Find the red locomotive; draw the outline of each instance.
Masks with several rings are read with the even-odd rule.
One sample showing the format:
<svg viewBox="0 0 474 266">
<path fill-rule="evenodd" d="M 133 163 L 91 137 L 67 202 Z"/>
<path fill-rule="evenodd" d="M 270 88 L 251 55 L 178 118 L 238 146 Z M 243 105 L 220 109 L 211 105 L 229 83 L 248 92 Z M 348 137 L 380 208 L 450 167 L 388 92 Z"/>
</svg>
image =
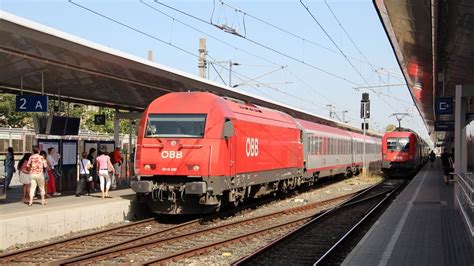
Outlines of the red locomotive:
<svg viewBox="0 0 474 266">
<path fill-rule="evenodd" d="M 135 169 L 139 180 L 132 182 L 132 188 L 140 198 L 146 201 L 153 212 L 175 214 L 203 213 L 217 210 L 220 206 L 229 204 L 236 205 L 244 200 L 277 191 L 286 191 L 306 183 L 311 184 L 321 177 L 344 173 L 360 172 L 362 162 L 362 145 L 365 138 L 360 134 L 297 119 L 279 111 L 226 99 L 206 92 L 180 92 L 167 94 L 154 100 L 144 113 L 140 123 L 136 150 Z M 380 138 L 367 136 L 365 140 L 367 149 L 367 162 L 380 161 Z"/>
<path fill-rule="evenodd" d="M 382 150 L 382 168 L 383 172 L 391 176 L 404 176 L 413 174 L 424 165 L 428 159 L 429 153 L 429 146 L 419 135 L 412 131 L 407 129 L 400 128 L 395 131 L 385 133 L 382 142 L 383 143 Z"/>
</svg>

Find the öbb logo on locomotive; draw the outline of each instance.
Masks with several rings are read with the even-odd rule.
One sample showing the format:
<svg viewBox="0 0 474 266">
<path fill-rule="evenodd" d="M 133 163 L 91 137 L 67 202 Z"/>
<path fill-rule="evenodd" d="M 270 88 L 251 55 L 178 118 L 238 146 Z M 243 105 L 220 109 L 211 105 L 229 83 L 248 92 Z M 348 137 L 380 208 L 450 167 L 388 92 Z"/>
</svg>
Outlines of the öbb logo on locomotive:
<svg viewBox="0 0 474 266">
<path fill-rule="evenodd" d="M 247 157 L 254 157 L 258 156 L 259 151 L 258 142 L 258 138 L 247 138 L 246 141 L 246 153 Z"/>
<path fill-rule="evenodd" d="M 183 152 L 181 151 L 167 151 L 165 150 L 161 152 L 161 157 L 165 159 L 181 159 L 183 156 Z"/>
</svg>

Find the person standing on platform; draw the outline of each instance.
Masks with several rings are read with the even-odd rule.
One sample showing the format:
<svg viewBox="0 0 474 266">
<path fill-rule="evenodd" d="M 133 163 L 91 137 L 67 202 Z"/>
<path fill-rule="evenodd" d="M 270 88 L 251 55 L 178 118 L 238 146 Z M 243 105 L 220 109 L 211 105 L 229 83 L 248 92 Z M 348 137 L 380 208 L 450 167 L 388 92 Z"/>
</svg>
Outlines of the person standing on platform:
<svg viewBox="0 0 474 266">
<path fill-rule="evenodd" d="M 135 152 L 136 154 L 135 146 L 132 150 L 132 152 L 130 156 L 130 168 L 129 166 L 130 172 L 130 176 L 134 176 L 135 174 L 134 164 L 135 160 Z"/>
<path fill-rule="evenodd" d="M 110 197 L 108 193 L 110 189 L 111 183 L 111 179 L 109 173 L 110 170 L 115 175 L 115 171 L 109 156 L 99 151 L 99 155 L 96 159 L 97 163 L 96 163 L 98 171 L 98 174 L 100 182 L 100 186 L 102 194 L 102 198 L 110 198 Z"/>
<path fill-rule="evenodd" d="M 431 166 L 432 168 L 433 166 L 433 165 L 436 159 L 436 155 L 432 149 L 429 155 Z"/>
<path fill-rule="evenodd" d="M 43 157 L 39 155 L 39 152 L 37 148 L 33 148 L 33 153 L 30 157 L 27 164 L 30 170 L 31 184 L 29 196 L 29 206 L 32 206 L 34 196 L 37 185 L 40 191 L 41 197 L 41 204 L 46 206 L 47 202 L 45 200 L 44 173 L 44 170 L 47 166 L 47 161 Z"/>
<path fill-rule="evenodd" d="M 449 157 L 450 171 L 452 173 L 454 172 L 454 168 L 455 156 L 455 150 L 456 149 L 452 148 L 451 153 Z M 453 178 L 453 176 L 451 173 L 449 176 L 450 180 L 454 179 Z"/>
<path fill-rule="evenodd" d="M 46 162 L 46 166 L 43 170 L 44 179 L 45 185 L 45 194 L 46 198 L 50 198 L 51 197 L 48 192 L 48 183 L 50 178 L 50 174 L 49 170 L 52 168 L 51 164 L 47 159 L 47 155 L 46 151 L 40 151 L 39 155 L 44 158 L 45 162 Z M 38 194 L 37 192 L 36 194 Z"/>
<path fill-rule="evenodd" d="M 451 168 L 450 163 L 450 156 L 449 152 L 445 149 L 443 149 L 443 153 L 441 154 L 442 168 L 443 166 L 444 180 L 445 184 L 448 185 L 449 177 Z"/>
<path fill-rule="evenodd" d="M 10 186 L 11 181 L 14 174 L 16 170 L 15 171 L 14 151 L 12 147 L 9 147 L 7 150 L 6 158 L 5 158 L 4 162 L 5 178 L 6 176 L 5 182 L 5 186 L 7 190 L 11 189 Z"/>
<path fill-rule="evenodd" d="M 19 176 L 19 182 L 23 184 L 22 191 L 22 200 L 24 203 L 28 203 L 29 201 L 30 187 L 31 179 L 30 174 L 30 170 L 28 166 L 28 161 L 31 155 L 31 153 L 26 153 L 23 157 L 19 162 L 17 168 Z"/>
<path fill-rule="evenodd" d="M 53 147 L 49 147 L 51 148 L 48 148 L 48 152 L 47 159 L 50 165 L 50 167 L 48 170 L 49 179 L 47 183 L 47 189 L 48 193 L 52 193 L 52 196 L 59 196 L 62 194 L 56 191 L 56 178 L 60 178 L 60 176 L 55 176 L 55 171 L 58 166 L 59 168 L 58 163 L 60 158 L 60 154 L 56 154 L 55 150 Z"/>
<path fill-rule="evenodd" d="M 84 189 L 85 184 L 89 197 L 90 195 L 90 188 L 87 184 L 88 181 L 89 183 L 89 178 L 91 178 L 90 171 L 92 167 L 91 162 L 87 159 L 88 153 L 84 151 L 82 154 L 82 157 L 79 162 L 79 176 L 77 180 L 77 186 L 75 196 L 79 198 L 82 194 Z"/>
<path fill-rule="evenodd" d="M 114 167 L 115 173 L 112 177 L 112 189 L 116 189 L 117 183 L 118 182 L 120 178 L 121 166 L 123 162 L 123 158 L 121 154 L 120 147 L 116 147 L 114 151 L 111 154 L 111 161 Z"/>
<path fill-rule="evenodd" d="M 94 148 L 90 148 L 87 158 L 89 160 L 93 167 L 90 171 L 92 177 L 92 181 L 87 183 L 90 187 L 91 192 L 92 191 L 95 191 L 95 187 L 96 183 L 98 183 L 97 169 L 96 164 L 96 149 Z"/>
</svg>

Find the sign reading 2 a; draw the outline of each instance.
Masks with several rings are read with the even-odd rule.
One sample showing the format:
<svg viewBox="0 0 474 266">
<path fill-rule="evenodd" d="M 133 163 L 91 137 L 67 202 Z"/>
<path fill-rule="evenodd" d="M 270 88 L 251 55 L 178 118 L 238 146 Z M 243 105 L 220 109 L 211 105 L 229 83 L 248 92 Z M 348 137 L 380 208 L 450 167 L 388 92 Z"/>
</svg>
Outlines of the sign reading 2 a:
<svg viewBox="0 0 474 266">
<path fill-rule="evenodd" d="M 254 157 L 258 156 L 259 150 L 258 144 L 259 142 L 257 138 L 247 138 L 246 141 L 246 153 L 247 157 Z"/>
<path fill-rule="evenodd" d="M 16 96 L 16 112 L 47 112 L 48 110 L 48 96 Z"/>
</svg>

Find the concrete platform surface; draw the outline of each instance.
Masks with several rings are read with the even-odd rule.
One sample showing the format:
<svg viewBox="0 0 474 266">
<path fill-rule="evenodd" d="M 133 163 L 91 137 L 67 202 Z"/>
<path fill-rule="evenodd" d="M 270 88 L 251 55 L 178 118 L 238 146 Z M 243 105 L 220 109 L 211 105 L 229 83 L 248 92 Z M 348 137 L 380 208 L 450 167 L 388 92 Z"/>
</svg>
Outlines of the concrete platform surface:
<svg viewBox="0 0 474 266">
<path fill-rule="evenodd" d="M 5 249 L 17 244 L 23 244 L 35 241 L 45 240 L 51 238 L 64 235 L 68 233 L 104 226 L 111 223 L 115 223 L 131 219 L 133 216 L 132 202 L 135 196 L 134 192 L 130 189 L 125 189 L 115 190 L 108 193 L 114 198 L 102 199 L 99 193 L 93 193 L 89 196 L 75 197 L 74 195 L 54 197 L 47 199 L 47 206 L 42 206 L 39 199 L 30 207 L 20 201 L 19 187 L 16 187 L 12 190 L 8 190 L 9 194 L 6 201 L 0 201 L 0 249 Z"/>
<path fill-rule="evenodd" d="M 440 160 L 432 167 L 428 164 L 423 168 L 362 239 L 344 261 L 342 265 L 474 265 L 474 248 L 470 234 L 462 220 L 460 211 L 455 208 L 453 184 L 445 185 L 443 181 Z"/>
</svg>

